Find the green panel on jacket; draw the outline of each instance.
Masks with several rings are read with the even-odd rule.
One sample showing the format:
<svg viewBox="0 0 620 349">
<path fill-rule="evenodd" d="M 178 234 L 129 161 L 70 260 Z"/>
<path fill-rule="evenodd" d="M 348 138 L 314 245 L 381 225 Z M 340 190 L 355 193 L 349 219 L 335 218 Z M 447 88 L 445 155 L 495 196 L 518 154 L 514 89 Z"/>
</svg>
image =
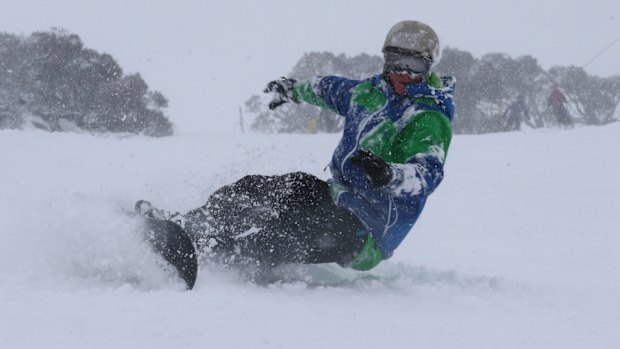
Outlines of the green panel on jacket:
<svg viewBox="0 0 620 349">
<path fill-rule="evenodd" d="M 377 246 L 374 240 L 371 235 L 368 235 L 368 238 L 362 249 L 352 262 L 350 266 L 353 269 L 360 271 L 366 271 L 371 269 L 378 265 L 383 259 L 383 255 L 381 251 Z"/>
<path fill-rule="evenodd" d="M 379 156 L 387 162 L 398 163 L 405 163 L 416 155 L 433 153 L 438 150 L 432 147 L 441 144 L 444 157 L 447 152 L 451 139 L 452 134 L 449 120 L 442 113 L 435 111 L 423 111 L 411 118 L 402 130 L 398 130 L 391 120 L 386 120 L 365 137 L 362 142 L 362 148 L 367 149 Z"/>
<path fill-rule="evenodd" d="M 387 101 L 386 97 L 381 90 L 374 86 L 371 82 L 367 81 L 358 85 L 353 93 L 352 98 L 353 103 L 363 106 L 368 112 L 373 113 L 379 110 L 385 105 Z"/>
<path fill-rule="evenodd" d="M 306 80 L 304 81 L 300 81 L 295 84 L 293 92 L 295 98 L 320 107 L 322 108 L 332 110 L 327 105 L 323 99 L 321 98 L 314 92 L 312 80 Z"/>
<path fill-rule="evenodd" d="M 424 111 L 413 117 L 411 120 L 395 138 L 392 153 L 393 160 L 397 163 L 405 163 L 417 154 L 428 154 L 438 152 L 433 147 L 441 146 L 443 152 L 440 161 L 444 162 L 451 141 L 452 133 L 449 119 L 439 112 L 435 111 Z"/>
</svg>

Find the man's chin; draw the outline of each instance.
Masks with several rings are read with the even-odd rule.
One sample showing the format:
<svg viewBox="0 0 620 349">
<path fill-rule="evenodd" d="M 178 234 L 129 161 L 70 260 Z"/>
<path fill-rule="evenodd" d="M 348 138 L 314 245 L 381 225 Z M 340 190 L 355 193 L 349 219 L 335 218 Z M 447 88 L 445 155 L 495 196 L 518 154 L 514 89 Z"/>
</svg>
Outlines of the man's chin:
<svg viewBox="0 0 620 349">
<path fill-rule="evenodd" d="M 407 85 L 420 83 L 425 80 L 425 76 L 418 75 L 414 76 L 408 73 L 392 72 L 387 72 L 387 78 L 397 94 L 401 96 L 406 96 L 406 91 L 405 86 Z"/>
</svg>

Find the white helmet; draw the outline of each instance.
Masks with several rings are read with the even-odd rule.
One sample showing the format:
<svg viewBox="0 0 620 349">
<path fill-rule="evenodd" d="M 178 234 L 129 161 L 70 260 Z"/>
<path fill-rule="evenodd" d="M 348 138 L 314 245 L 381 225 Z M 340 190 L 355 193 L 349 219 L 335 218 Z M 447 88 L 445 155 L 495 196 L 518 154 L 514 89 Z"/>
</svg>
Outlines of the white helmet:
<svg viewBox="0 0 620 349">
<path fill-rule="evenodd" d="M 383 52 L 395 52 L 405 54 L 415 54 L 423 56 L 429 60 L 432 65 L 439 60 L 440 50 L 440 46 L 438 37 L 434 30 L 426 24 L 416 21 L 401 21 L 391 28 L 386 37 L 383 47 Z"/>
</svg>

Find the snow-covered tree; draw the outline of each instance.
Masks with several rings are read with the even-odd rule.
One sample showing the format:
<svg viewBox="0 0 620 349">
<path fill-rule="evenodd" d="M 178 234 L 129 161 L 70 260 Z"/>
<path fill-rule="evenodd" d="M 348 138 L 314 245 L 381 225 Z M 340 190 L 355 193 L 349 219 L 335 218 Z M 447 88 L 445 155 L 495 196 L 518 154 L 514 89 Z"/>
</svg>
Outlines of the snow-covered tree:
<svg viewBox="0 0 620 349">
<path fill-rule="evenodd" d="M 83 130 L 93 132 L 120 132 L 141 133 L 153 136 L 163 136 L 172 134 L 172 125 L 163 112 L 167 105 L 167 100 L 161 93 L 149 90 L 147 85 L 139 74 L 125 75 L 122 69 L 112 56 L 85 48 L 77 35 L 62 30 L 55 29 L 45 32 L 36 32 L 26 37 L 4 33 L 0 35 L 0 127 L 19 127 L 29 122 L 38 127 L 54 131 L 67 130 Z"/>
</svg>

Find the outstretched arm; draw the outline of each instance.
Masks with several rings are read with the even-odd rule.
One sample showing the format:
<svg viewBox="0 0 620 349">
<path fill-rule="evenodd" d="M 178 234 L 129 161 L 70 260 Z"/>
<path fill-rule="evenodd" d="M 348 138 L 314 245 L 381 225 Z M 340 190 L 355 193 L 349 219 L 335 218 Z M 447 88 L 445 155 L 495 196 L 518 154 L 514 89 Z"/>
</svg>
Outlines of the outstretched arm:
<svg viewBox="0 0 620 349">
<path fill-rule="evenodd" d="M 293 79 L 283 78 L 272 81 L 268 84 L 264 91 L 266 93 L 274 93 L 275 95 L 268 107 L 272 110 L 288 102 L 293 102 L 298 103 L 302 101 L 333 111 L 342 115 L 347 116 L 352 94 L 359 81 L 333 76 L 317 77 L 311 79 L 299 81 Z"/>
<path fill-rule="evenodd" d="M 296 98 L 303 101 L 335 112 L 344 116 L 348 116 L 349 107 L 354 90 L 361 81 L 332 76 L 318 77 L 307 80 L 297 82 L 294 87 L 294 93 Z"/>
</svg>

